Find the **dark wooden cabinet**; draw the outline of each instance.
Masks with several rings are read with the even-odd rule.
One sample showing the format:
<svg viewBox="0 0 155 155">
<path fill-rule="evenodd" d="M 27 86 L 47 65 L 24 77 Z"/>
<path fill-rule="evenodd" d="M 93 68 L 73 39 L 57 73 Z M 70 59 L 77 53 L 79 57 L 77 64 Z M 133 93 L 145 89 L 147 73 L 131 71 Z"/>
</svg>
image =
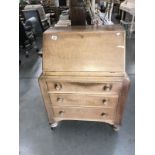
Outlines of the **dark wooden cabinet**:
<svg viewBox="0 0 155 155">
<path fill-rule="evenodd" d="M 71 24 L 72 26 L 79 25 L 86 25 L 86 12 L 84 4 L 84 1 L 82 0 L 71 0 L 70 3 L 70 14 Z"/>
</svg>

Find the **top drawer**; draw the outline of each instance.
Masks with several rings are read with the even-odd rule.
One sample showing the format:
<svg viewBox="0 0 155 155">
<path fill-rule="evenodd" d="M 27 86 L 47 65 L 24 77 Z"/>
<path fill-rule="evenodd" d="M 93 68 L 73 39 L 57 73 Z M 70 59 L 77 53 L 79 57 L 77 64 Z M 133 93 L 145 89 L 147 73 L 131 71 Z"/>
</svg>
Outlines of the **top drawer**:
<svg viewBox="0 0 155 155">
<path fill-rule="evenodd" d="M 81 93 L 79 92 L 90 93 L 119 93 L 122 86 L 122 83 L 120 82 L 105 82 L 101 83 L 100 81 L 100 83 L 86 82 L 76 82 L 60 81 L 55 81 L 47 80 L 47 85 L 49 92 L 54 93 L 54 92 L 57 93 L 68 93 L 66 92 L 70 93 L 74 92 L 78 93 L 77 92 Z"/>
<path fill-rule="evenodd" d="M 114 26 L 100 26 L 95 28 L 91 26 L 76 27 L 64 28 L 55 28 L 47 30 L 44 34 L 43 39 L 43 71 L 48 72 L 98 72 L 124 72 L 125 68 L 125 33 L 121 27 L 113 25 Z"/>
</svg>

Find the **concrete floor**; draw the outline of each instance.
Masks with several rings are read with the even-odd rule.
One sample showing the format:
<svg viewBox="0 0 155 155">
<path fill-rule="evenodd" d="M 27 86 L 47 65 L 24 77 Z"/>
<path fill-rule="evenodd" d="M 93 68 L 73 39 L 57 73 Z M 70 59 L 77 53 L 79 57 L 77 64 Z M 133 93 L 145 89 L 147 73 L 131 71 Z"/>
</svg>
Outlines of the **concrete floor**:
<svg viewBox="0 0 155 155">
<path fill-rule="evenodd" d="M 125 109 L 122 127 L 119 132 L 114 132 L 110 126 L 106 124 L 94 122 L 72 121 L 65 121 L 60 124 L 54 132 L 52 132 L 48 124 L 47 113 L 46 113 L 42 97 L 40 91 L 38 83 L 38 78 L 42 71 L 42 58 L 39 57 L 36 52 L 30 53 L 30 58 L 27 59 L 23 58 L 22 60 L 22 64 L 20 67 L 20 121 L 20 155 L 102 155 L 134 155 L 135 149 L 135 130 L 134 132 L 135 124 L 135 65 L 134 61 L 135 49 L 134 39 L 129 39 L 131 40 L 127 40 L 127 44 L 126 67 L 127 71 L 131 80 L 131 85 Z"/>
</svg>

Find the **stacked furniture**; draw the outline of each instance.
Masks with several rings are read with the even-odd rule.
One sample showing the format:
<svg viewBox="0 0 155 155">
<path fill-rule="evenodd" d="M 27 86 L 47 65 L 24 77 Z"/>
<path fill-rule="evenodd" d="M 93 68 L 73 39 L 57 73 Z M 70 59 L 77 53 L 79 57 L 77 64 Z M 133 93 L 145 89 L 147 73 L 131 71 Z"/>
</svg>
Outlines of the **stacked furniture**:
<svg viewBox="0 0 155 155">
<path fill-rule="evenodd" d="M 25 10 L 37 10 L 39 14 L 41 20 L 43 23 L 46 19 L 47 21 L 51 27 L 50 17 L 50 13 L 45 14 L 45 12 L 43 6 L 39 4 L 35 4 L 37 5 L 26 5 L 24 9 Z"/>
<path fill-rule="evenodd" d="M 121 18 L 120 23 L 126 27 L 127 27 L 127 34 L 129 37 L 130 39 L 132 35 L 132 34 L 135 30 L 135 0 L 126 0 L 122 2 L 120 6 L 120 10 L 122 10 Z M 124 17 L 124 15 L 127 13 L 132 16 L 131 20 L 130 22 L 125 20 Z"/>
<path fill-rule="evenodd" d="M 38 35 L 39 33 L 42 34 L 42 32 L 43 32 L 51 26 L 50 17 L 50 13 L 45 14 L 45 12 L 43 6 L 39 4 L 35 5 L 26 5 L 24 8 L 23 13 L 26 20 L 28 20 L 30 17 L 32 20 L 32 17 L 35 18 L 36 22 L 35 30 Z M 32 23 L 34 22 L 33 20 Z"/>
<path fill-rule="evenodd" d="M 100 26 L 96 27 L 90 26 L 79 26 L 63 28 L 51 28 L 44 32 L 43 39 L 43 72 L 39 79 L 40 86 L 49 120 L 52 129 L 57 126 L 59 121 L 66 120 L 76 120 L 95 121 L 108 123 L 113 126 L 115 130 L 118 130 L 121 122 L 125 103 L 128 91 L 130 81 L 125 71 L 125 31 L 120 25 L 112 25 L 110 26 Z"/>
<path fill-rule="evenodd" d="M 19 51 L 20 53 L 21 49 L 23 49 L 26 57 L 29 57 L 29 51 L 32 49 L 36 49 L 34 50 L 38 51 L 38 48 L 34 45 L 36 45 L 35 41 L 36 43 L 36 39 L 35 36 L 33 32 L 33 28 L 31 26 L 27 25 L 27 21 L 24 23 L 19 20 L 19 45 L 20 49 Z"/>
<path fill-rule="evenodd" d="M 74 0 L 70 1 L 70 14 L 71 24 L 72 26 L 79 25 L 86 25 L 86 13 L 85 4 L 83 0 Z"/>
</svg>

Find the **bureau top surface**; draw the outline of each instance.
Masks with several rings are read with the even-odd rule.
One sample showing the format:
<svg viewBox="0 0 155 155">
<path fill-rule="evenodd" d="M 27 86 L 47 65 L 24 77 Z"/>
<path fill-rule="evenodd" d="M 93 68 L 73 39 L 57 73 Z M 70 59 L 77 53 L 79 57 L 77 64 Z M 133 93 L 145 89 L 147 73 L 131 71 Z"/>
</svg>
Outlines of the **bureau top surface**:
<svg viewBox="0 0 155 155">
<path fill-rule="evenodd" d="M 100 26 L 96 27 L 88 26 L 83 26 L 77 27 L 77 26 L 66 28 L 51 28 L 44 33 L 43 38 L 43 71 L 52 72 L 110 72 L 125 72 L 125 33 L 122 27 L 118 25 L 113 26 Z"/>
</svg>

